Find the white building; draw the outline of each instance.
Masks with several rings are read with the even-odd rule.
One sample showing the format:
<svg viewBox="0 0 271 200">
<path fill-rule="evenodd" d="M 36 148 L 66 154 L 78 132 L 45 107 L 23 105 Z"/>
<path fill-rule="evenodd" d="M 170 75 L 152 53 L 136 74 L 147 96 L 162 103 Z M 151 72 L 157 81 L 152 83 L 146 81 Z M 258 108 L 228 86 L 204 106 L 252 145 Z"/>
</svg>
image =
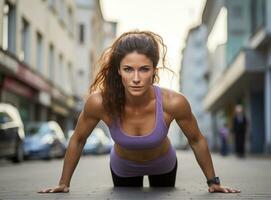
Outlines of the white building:
<svg viewBox="0 0 271 200">
<path fill-rule="evenodd" d="M 2 102 L 9 102 L 19 108 L 24 122 L 31 121 L 36 121 L 52 119 L 58 121 L 64 129 L 72 126 L 77 116 L 74 97 L 75 79 L 74 75 L 75 67 L 74 41 L 75 37 L 75 15 L 76 9 L 74 0 L 63 0 L 55 1 L 51 0 L 45 1 L 38 0 L 36 1 L 22 0 L 18 1 L 12 0 L 1 0 L 0 3 L 0 71 L 0 82 L 2 86 L 0 92 Z"/>
<path fill-rule="evenodd" d="M 105 21 L 102 14 L 100 5 L 99 0 L 76 0 L 77 12 L 76 17 L 77 25 L 76 52 L 76 66 L 78 67 L 77 76 L 78 80 L 80 80 L 80 84 L 77 85 L 76 94 L 79 96 L 84 97 L 88 92 L 89 87 L 98 71 L 97 61 L 101 54 L 104 49 L 112 43 L 116 36 L 116 23 L 114 22 Z"/>
<path fill-rule="evenodd" d="M 76 43 L 76 60 L 75 60 L 78 70 L 76 74 L 77 80 L 79 80 L 78 84 L 76 88 L 76 94 L 81 97 L 80 106 L 83 107 L 85 98 L 89 92 L 89 88 L 94 79 L 95 76 L 99 70 L 99 65 L 98 67 L 97 62 L 102 53 L 102 51 L 112 43 L 116 36 L 116 27 L 117 23 L 104 20 L 101 10 L 100 4 L 99 0 L 76 0 L 77 11 L 76 18 L 77 27 L 76 36 L 77 34 Z M 97 126 L 101 128 L 109 135 L 109 131 L 105 124 L 101 121 Z"/>
</svg>

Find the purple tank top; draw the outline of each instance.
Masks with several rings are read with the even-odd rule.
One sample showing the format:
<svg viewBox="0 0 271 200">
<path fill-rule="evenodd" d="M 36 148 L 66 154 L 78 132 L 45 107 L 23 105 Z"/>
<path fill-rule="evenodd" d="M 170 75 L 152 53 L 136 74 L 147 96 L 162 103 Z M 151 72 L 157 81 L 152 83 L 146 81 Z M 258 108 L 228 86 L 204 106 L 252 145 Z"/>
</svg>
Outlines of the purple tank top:
<svg viewBox="0 0 271 200">
<path fill-rule="evenodd" d="M 111 124 L 109 128 L 112 139 L 118 144 L 123 147 L 127 149 L 149 149 L 154 148 L 160 145 L 162 142 L 167 136 L 168 132 L 168 128 L 166 124 L 163 116 L 162 97 L 161 90 L 158 86 L 154 86 L 156 99 L 156 111 L 155 115 L 156 117 L 155 126 L 153 130 L 149 133 L 143 136 L 130 136 L 123 131 L 120 126 L 120 119 L 116 120 Z"/>
<path fill-rule="evenodd" d="M 151 132 L 144 136 L 130 136 L 123 132 L 121 129 L 119 120 L 116 121 L 109 127 L 111 135 L 114 141 L 123 147 L 129 149 L 148 149 L 153 148 L 159 146 L 162 142 L 167 136 L 168 132 L 168 128 L 164 120 L 163 115 L 162 99 L 161 90 L 158 86 L 154 86 L 156 98 L 156 120 L 154 129 Z M 170 145 L 167 153 L 161 157 L 141 163 L 124 159 L 118 156 L 113 146 L 110 155 L 110 165 L 115 174 L 122 177 L 129 177 L 149 175 L 154 175 L 167 173 L 171 171 L 174 167 L 176 162 L 176 153 L 174 148 Z"/>
</svg>

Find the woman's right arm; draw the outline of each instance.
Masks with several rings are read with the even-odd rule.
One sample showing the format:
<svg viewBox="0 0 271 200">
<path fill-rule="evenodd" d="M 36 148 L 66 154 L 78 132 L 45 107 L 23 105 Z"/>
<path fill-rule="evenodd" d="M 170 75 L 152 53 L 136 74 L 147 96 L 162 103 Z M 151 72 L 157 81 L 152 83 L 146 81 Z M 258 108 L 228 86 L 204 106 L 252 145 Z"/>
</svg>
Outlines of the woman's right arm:
<svg viewBox="0 0 271 200">
<path fill-rule="evenodd" d="M 62 173 L 60 180 L 58 185 L 54 187 L 41 190 L 39 193 L 44 193 L 65 192 L 69 192 L 69 188 L 72 175 L 76 167 L 78 162 L 81 155 L 82 150 L 89 135 L 95 127 L 101 118 L 102 108 L 102 103 L 100 95 L 98 93 L 89 96 L 82 112 L 80 113 L 74 133 L 71 137 L 66 151 L 64 161 Z"/>
</svg>

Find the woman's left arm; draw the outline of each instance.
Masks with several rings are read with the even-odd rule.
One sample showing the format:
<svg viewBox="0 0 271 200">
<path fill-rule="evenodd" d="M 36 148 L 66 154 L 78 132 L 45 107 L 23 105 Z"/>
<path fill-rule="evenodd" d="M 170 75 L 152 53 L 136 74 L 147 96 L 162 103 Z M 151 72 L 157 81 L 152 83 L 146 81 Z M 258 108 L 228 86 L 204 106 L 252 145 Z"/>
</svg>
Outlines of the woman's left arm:
<svg viewBox="0 0 271 200">
<path fill-rule="evenodd" d="M 205 138 L 200 131 L 198 127 L 197 122 L 191 110 L 190 104 L 184 96 L 180 94 L 175 94 L 171 99 L 170 114 L 176 121 L 188 140 L 188 142 L 191 147 L 193 151 L 197 161 L 203 172 L 207 180 L 213 179 L 215 177 L 215 173 L 213 164 L 207 142 Z M 223 186 L 219 184 L 210 184 L 208 192 L 221 192 L 228 193 L 239 192 L 241 191 Z"/>
</svg>

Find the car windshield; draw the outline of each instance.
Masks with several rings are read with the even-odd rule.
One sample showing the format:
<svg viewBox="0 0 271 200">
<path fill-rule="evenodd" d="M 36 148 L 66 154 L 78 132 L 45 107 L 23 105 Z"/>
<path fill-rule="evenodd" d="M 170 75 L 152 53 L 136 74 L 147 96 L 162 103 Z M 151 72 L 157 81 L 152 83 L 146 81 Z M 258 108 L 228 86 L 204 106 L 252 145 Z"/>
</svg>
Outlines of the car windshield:
<svg viewBox="0 0 271 200">
<path fill-rule="evenodd" d="M 36 134 L 42 135 L 46 134 L 50 132 L 50 130 L 47 124 L 45 123 L 39 123 L 35 124 L 30 124 L 25 127 L 25 131 L 26 135 L 30 135 L 28 136 L 34 135 L 38 135 Z"/>
<path fill-rule="evenodd" d="M 4 112 L 0 112 L 0 124 L 2 124 L 12 121 L 10 117 L 5 113 Z"/>
</svg>

